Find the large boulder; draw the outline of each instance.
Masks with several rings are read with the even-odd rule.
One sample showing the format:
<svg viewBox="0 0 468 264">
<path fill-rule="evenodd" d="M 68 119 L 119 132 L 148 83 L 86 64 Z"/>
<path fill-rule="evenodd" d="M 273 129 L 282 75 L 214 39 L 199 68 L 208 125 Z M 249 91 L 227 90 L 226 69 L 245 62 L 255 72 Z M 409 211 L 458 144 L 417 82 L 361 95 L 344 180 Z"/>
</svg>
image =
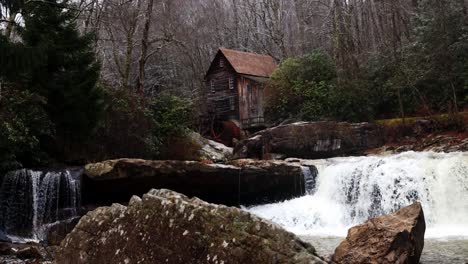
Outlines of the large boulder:
<svg viewBox="0 0 468 264">
<path fill-rule="evenodd" d="M 417 202 L 412 205 L 404 208 L 392 214 L 382 216 L 368 220 L 364 224 L 353 227 L 348 231 L 347 238 L 337 247 L 333 256 L 333 261 L 340 264 L 368 263 L 397 264 L 418 264 L 424 245 L 425 222 L 421 203 Z"/>
<path fill-rule="evenodd" d="M 101 207 L 84 216 L 76 227 L 61 244 L 61 249 L 56 256 L 56 263 L 64 264 L 93 263 L 129 263 L 276 263 L 325 263 L 316 253 L 312 246 L 274 224 L 236 208 L 210 204 L 196 198 L 190 198 L 169 190 L 152 190 L 141 198 L 133 196 L 128 206 L 115 204 L 110 207 Z"/>
<path fill-rule="evenodd" d="M 258 132 L 248 139 L 242 141 L 237 144 L 234 149 L 234 159 L 248 158 L 270 159 L 278 155 L 284 158 L 293 157 L 311 159 L 317 159 L 348 155 L 361 155 L 368 149 L 379 147 L 384 144 L 384 140 L 382 129 L 379 125 L 367 123 L 362 123 L 354 124 L 350 123 L 324 122 L 300 122 L 271 128 Z"/>
<path fill-rule="evenodd" d="M 77 217 L 63 221 L 58 222 L 53 224 L 47 231 L 47 242 L 49 246 L 55 246 L 60 245 L 61 241 L 72 231 L 79 221 L 80 217 Z"/>
<path fill-rule="evenodd" d="M 208 164 L 202 162 L 188 161 L 153 161 L 133 159 L 120 159 L 86 165 L 83 177 L 82 194 L 84 204 L 109 204 L 113 202 L 125 202 L 133 195 L 141 195 L 153 188 L 160 189 L 164 188 L 173 190 L 189 196 L 195 196 L 209 202 L 227 205 L 246 205 L 268 203 L 294 198 L 304 194 L 304 181 L 300 165 L 287 163 L 266 163 L 260 166 L 259 164 L 254 165 L 247 163 L 238 163 L 234 165 Z"/>
<path fill-rule="evenodd" d="M 202 147 L 198 151 L 199 156 L 203 159 L 207 160 L 211 160 L 215 162 L 221 162 L 229 160 L 232 157 L 233 149 L 221 143 L 216 142 L 212 140 L 207 139 L 203 137 L 197 133 L 193 132 L 188 135 L 194 141 Z"/>
</svg>

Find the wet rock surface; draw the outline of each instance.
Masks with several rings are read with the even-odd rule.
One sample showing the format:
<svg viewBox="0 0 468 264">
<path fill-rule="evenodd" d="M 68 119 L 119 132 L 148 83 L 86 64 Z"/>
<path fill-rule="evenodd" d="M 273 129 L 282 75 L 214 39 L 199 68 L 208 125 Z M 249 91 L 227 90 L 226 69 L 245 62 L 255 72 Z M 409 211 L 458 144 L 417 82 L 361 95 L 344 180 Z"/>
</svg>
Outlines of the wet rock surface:
<svg viewBox="0 0 468 264">
<path fill-rule="evenodd" d="M 51 256 L 48 249 L 44 246 L 39 244 L 34 243 L 18 244 L 4 242 L 0 242 L 0 263 L 5 264 L 15 264 L 32 263 L 36 264 L 51 263 Z"/>
<path fill-rule="evenodd" d="M 66 237 L 68 233 L 70 233 L 79 221 L 81 217 L 78 217 L 64 221 L 61 222 L 54 225 L 48 230 L 47 235 L 47 242 L 49 246 L 55 246 L 60 245 L 60 244 L 65 237 Z"/>
<path fill-rule="evenodd" d="M 113 202 L 120 202 L 125 203 L 133 195 L 141 195 L 153 188 L 159 189 L 163 188 L 173 190 L 182 193 L 191 197 L 195 196 L 209 202 L 227 205 L 246 205 L 268 203 L 294 198 L 304 194 L 304 181 L 300 166 L 284 162 L 280 164 L 264 163 L 232 163 L 232 165 L 210 164 L 191 161 L 153 161 L 133 159 L 121 159 L 86 165 L 84 174 L 82 190 L 84 204 L 109 204 Z"/>
<path fill-rule="evenodd" d="M 64 264 L 87 263 L 117 263 L 326 263 L 317 256 L 313 247 L 273 223 L 259 218 L 239 209 L 211 204 L 195 198 L 190 199 L 183 195 L 167 190 L 152 190 L 141 198 L 133 197 L 127 206 L 115 204 L 110 207 L 101 207 L 87 214 L 61 244 L 61 248 L 56 257 L 56 263 Z"/>
<path fill-rule="evenodd" d="M 29 246 L 18 250 L 15 254 L 19 259 L 42 259 L 43 257 L 42 253 L 40 252 L 39 248 L 38 248 L 34 246 Z"/>
<path fill-rule="evenodd" d="M 364 224 L 353 227 L 349 230 L 346 238 L 335 250 L 332 260 L 336 263 L 344 264 L 361 263 L 383 263 L 381 264 L 399 263 L 418 264 L 420 259 L 424 244 L 425 223 L 423 210 L 420 203 L 417 202 L 392 214 L 382 216 L 368 220 Z"/>
<path fill-rule="evenodd" d="M 350 123 L 326 122 L 303 122 L 279 126 L 267 129 L 254 134 L 251 138 L 241 141 L 234 147 L 234 158 L 238 159 L 245 158 L 271 159 L 277 156 L 285 158 L 291 157 L 311 159 L 318 159 L 349 155 L 359 155 L 364 153 L 366 149 L 381 147 L 384 143 L 384 139 L 381 127 L 375 124 L 363 123 L 354 124 Z"/>
</svg>

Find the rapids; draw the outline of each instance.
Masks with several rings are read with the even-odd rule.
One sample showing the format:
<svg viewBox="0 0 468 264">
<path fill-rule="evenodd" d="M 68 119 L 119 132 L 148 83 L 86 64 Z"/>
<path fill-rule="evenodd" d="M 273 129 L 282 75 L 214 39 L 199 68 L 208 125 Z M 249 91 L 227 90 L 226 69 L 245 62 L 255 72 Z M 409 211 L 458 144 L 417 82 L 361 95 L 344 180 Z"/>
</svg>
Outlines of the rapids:
<svg viewBox="0 0 468 264">
<path fill-rule="evenodd" d="M 279 224 L 297 235 L 318 236 L 332 236 L 345 237 L 349 227 L 359 224 L 372 217 L 393 212 L 416 201 L 420 201 L 423 206 L 427 226 L 426 238 L 468 237 L 468 153 L 457 153 L 408 152 L 400 154 L 385 156 L 351 157 L 314 161 L 308 161 L 308 164 L 315 164 L 318 170 L 318 174 L 315 178 L 315 184 L 311 183 L 310 174 L 306 172 L 304 176 L 308 186 L 315 186 L 315 190 L 307 190 L 307 195 L 299 198 L 278 203 L 258 206 L 247 208 L 250 212 Z"/>
</svg>

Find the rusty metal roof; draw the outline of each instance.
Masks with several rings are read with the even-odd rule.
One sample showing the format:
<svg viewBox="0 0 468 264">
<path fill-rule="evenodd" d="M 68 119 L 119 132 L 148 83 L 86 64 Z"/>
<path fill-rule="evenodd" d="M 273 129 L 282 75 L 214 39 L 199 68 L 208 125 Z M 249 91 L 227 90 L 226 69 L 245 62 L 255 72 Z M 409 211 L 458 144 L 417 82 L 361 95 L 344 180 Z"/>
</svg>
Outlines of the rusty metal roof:
<svg viewBox="0 0 468 264">
<path fill-rule="evenodd" d="M 234 69 L 237 73 L 255 76 L 266 77 L 270 77 L 272 73 L 273 73 L 277 66 L 274 60 L 271 56 L 233 50 L 224 48 L 220 48 L 219 51 L 223 54 Z"/>
</svg>

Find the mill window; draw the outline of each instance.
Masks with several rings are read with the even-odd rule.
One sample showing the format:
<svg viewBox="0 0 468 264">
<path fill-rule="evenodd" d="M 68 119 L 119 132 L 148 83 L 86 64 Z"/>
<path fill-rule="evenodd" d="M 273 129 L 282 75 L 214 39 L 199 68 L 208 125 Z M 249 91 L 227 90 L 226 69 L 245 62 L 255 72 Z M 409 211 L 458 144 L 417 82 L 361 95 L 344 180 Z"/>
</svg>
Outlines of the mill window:
<svg viewBox="0 0 468 264">
<path fill-rule="evenodd" d="M 233 86 L 235 86 L 234 83 L 234 77 L 230 77 L 229 80 L 229 87 L 232 91 L 235 87 Z"/>
<path fill-rule="evenodd" d="M 211 80 L 210 83 L 210 88 L 212 93 L 215 93 L 215 85 L 214 80 Z"/>
<path fill-rule="evenodd" d="M 220 58 L 219 63 L 219 65 L 222 69 L 225 65 L 225 63 L 223 58 Z"/>
</svg>

